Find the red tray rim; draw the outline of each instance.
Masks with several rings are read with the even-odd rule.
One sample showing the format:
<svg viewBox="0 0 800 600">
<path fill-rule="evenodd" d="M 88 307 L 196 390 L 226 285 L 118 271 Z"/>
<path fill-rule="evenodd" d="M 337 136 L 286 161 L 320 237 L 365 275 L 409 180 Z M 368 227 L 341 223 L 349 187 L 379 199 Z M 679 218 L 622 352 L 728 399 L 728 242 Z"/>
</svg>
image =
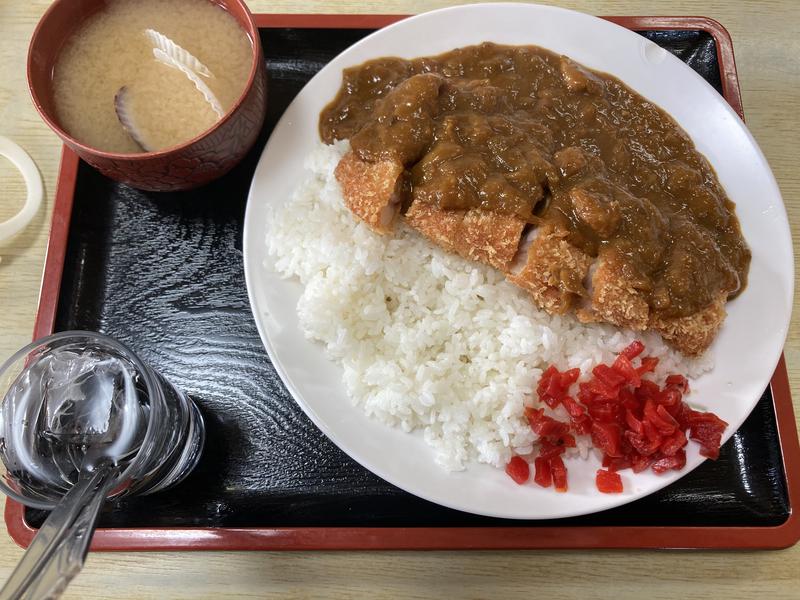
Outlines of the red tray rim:
<svg viewBox="0 0 800 600">
<path fill-rule="evenodd" d="M 92 551 L 241 550 L 367 550 L 502 549 L 592 549 L 597 548 L 660 549 L 776 549 L 788 547 L 800 540 L 800 517 L 793 509 L 784 524 L 771 527 L 552 526 L 464 527 L 303 527 L 221 528 L 198 527 L 97 529 L 91 544 Z M 33 339 L 50 334 L 53 330 L 63 269 L 79 158 L 65 146 L 62 154 Z M 716 43 L 724 97 L 739 115 L 744 118 L 731 36 L 719 22 L 703 16 L 607 16 L 603 18 L 626 28 L 640 30 L 701 30 L 710 34 Z M 800 450 L 785 360 L 782 354 L 771 381 L 775 409 L 791 508 L 800 500 Z M 257 14 L 255 18 L 258 28 L 381 28 L 402 19 L 407 15 Z M 17 544 L 26 548 L 37 532 L 24 520 L 24 506 L 7 498 L 5 510 L 5 519 L 9 534 Z"/>
</svg>

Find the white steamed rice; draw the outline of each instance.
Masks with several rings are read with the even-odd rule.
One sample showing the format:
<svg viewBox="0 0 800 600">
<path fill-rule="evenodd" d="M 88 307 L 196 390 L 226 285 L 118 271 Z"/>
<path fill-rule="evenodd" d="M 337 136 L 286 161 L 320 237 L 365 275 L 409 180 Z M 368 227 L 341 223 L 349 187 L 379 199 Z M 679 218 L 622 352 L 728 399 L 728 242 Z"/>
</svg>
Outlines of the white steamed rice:
<svg viewBox="0 0 800 600">
<path fill-rule="evenodd" d="M 660 381 L 670 372 L 681 372 L 693 378 L 710 369 L 711 357 L 689 360 L 665 345 L 657 334 L 632 332 L 601 324 L 582 325 L 570 316 L 551 316 L 536 308 L 527 294 L 504 280 L 498 271 L 445 252 L 402 224 L 394 236 L 380 236 L 352 216 L 344 205 L 340 187 L 333 174 L 338 159 L 349 149 L 346 141 L 330 146 L 322 144 L 306 159 L 307 176 L 287 204 L 269 215 L 267 242 L 270 266 L 286 278 L 297 277 L 305 287 L 297 308 L 304 336 L 323 343 L 332 359 L 342 365 L 344 383 L 351 401 L 374 419 L 406 431 L 422 429 L 427 443 L 434 449 L 437 463 L 447 470 L 461 470 L 472 460 L 503 467 L 514 454 L 526 455 L 532 451 L 535 438 L 524 416 L 524 407 L 538 404 L 534 391 L 541 372 L 551 363 L 562 369 L 577 367 L 587 374 L 597 363 L 613 361 L 614 355 L 637 337 L 645 343 L 648 353 L 661 359 L 653 379 Z M 590 440 L 583 439 L 578 450 L 585 455 Z"/>
</svg>

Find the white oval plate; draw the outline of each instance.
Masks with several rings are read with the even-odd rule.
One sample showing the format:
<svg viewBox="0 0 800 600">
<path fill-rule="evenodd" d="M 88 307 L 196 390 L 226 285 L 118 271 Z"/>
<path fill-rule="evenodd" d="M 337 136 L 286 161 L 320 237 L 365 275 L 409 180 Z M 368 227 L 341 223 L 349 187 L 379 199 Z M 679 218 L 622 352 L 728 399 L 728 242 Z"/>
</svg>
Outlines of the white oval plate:
<svg viewBox="0 0 800 600">
<path fill-rule="evenodd" d="M 746 127 L 721 96 L 686 64 L 637 34 L 596 17 L 558 8 L 520 4 L 481 4 L 444 9 L 409 18 L 370 35 L 335 58 L 304 87 L 277 124 L 259 162 L 250 190 L 244 228 L 244 260 L 249 298 L 262 340 L 283 382 L 308 416 L 333 442 L 362 465 L 397 486 L 420 497 L 455 509 L 498 517 L 536 519 L 576 516 L 619 506 L 665 487 L 698 466 L 703 460 L 693 442 L 688 448 L 686 469 L 663 475 L 622 473 L 626 492 L 618 495 L 603 495 L 594 488 L 595 459 L 569 461 L 569 493 L 561 494 L 533 485 L 517 486 L 503 471 L 484 465 L 472 465 L 464 472 L 446 473 L 434 464 L 433 453 L 419 434 L 406 434 L 369 419 L 347 399 L 339 367 L 326 359 L 322 347 L 303 338 L 295 309 L 302 288 L 298 282 L 282 280 L 265 266 L 266 207 L 284 205 L 303 176 L 303 160 L 318 142 L 318 115 L 341 84 L 342 69 L 378 57 L 392 55 L 408 58 L 439 53 L 484 41 L 508 44 L 535 44 L 566 55 L 589 67 L 613 74 L 672 115 L 711 162 L 736 208 L 753 255 L 748 288 L 728 306 L 729 316 L 712 349 L 716 365 L 712 372 L 693 383 L 691 402 L 713 411 L 730 424 L 726 439 L 741 425 L 767 386 L 782 349 L 789 321 L 793 291 L 793 253 L 785 209 L 770 167 Z"/>
</svg>

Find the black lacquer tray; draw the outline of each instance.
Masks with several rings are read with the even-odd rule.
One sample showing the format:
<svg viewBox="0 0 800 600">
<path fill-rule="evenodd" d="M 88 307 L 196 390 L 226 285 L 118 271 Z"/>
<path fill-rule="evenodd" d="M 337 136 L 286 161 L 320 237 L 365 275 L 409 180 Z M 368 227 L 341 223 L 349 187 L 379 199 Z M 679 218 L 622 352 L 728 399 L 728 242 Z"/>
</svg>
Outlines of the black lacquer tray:
<svg viewBox="0 0 800 600">
<path fill-rule="evenodd" d="M 199 403 L 208 427 L 207 443 L 198 469 L 177 488 L 151 497 L 125 499 L 105 507 L 93 545 L 94 549 L 288 548 L 647 547 L 779 547 L 794 543 L 800 536 L 800 524 L 793 517 L 791 472 L 798 469 L 797 438 L 783 363 L 750 417 L 723 448 L 718 462 L 708 462 L 664 490 L 620 508 L 588 516 L 554 521 L 515 521 L 475 516 L 434 505 L 393 487 L 351 460 L 312 424 L 286 391 L 264 351 L 249 308 L 242 264 L 242 226 L 249 183 L 264 144 L 282 112 L 308 79 L 338 53 L 376 28 L 400 17 L 259 15 L 269 76 L 269 110 L 260 139 L 245 161 L 224 178 L 196 191 L 165 194 L 144 193 L 106 179 L 65 149 L 36 335 L 67 329 L 98 330 L 119 338 Z M 730 39 L 723 28 L 707 18 L 614 18 L 682 58 L 741 110 Z M 27 543 L 45 515 L 9 502 L 5 516 L 11 533 L 21 543 Z"/>
</svg>

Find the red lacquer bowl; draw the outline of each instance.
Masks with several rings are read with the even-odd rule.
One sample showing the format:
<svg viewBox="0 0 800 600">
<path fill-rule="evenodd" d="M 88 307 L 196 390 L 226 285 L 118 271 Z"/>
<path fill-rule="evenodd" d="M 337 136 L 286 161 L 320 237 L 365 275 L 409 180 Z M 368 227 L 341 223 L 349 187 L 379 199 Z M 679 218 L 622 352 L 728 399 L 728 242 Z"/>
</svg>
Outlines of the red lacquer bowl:
<svg viewBox="0 0 800 600">
<path fill-rule="evenodd" d="M 85 161 L 107 176 L 141 189 L 153 191 L 174 191 L 197 187 L 223 175 L 239 162 L 255 142 L 263 123 L 266 109 L 266 73 L 258 30 L 251 14 L 242 0 L 210 0 L 222 7 L 237 20 L 252 41 L 252 64 L 245 91 L 228 113 L 211 128 L 187 142 L 161 151 L 133 154 L 121 154 L 102 151 L 83 144 L 68 134 L 58 123 L 53 96 L 52 73 L 58 55 L 65 42 L 86 18 L 103 8 L 105 0 L 56 0 L 46 12 L 35 30 L 29 46 L 27 76 L 32 99 L 41 116 L 63 141 Z"/>
</svg>

